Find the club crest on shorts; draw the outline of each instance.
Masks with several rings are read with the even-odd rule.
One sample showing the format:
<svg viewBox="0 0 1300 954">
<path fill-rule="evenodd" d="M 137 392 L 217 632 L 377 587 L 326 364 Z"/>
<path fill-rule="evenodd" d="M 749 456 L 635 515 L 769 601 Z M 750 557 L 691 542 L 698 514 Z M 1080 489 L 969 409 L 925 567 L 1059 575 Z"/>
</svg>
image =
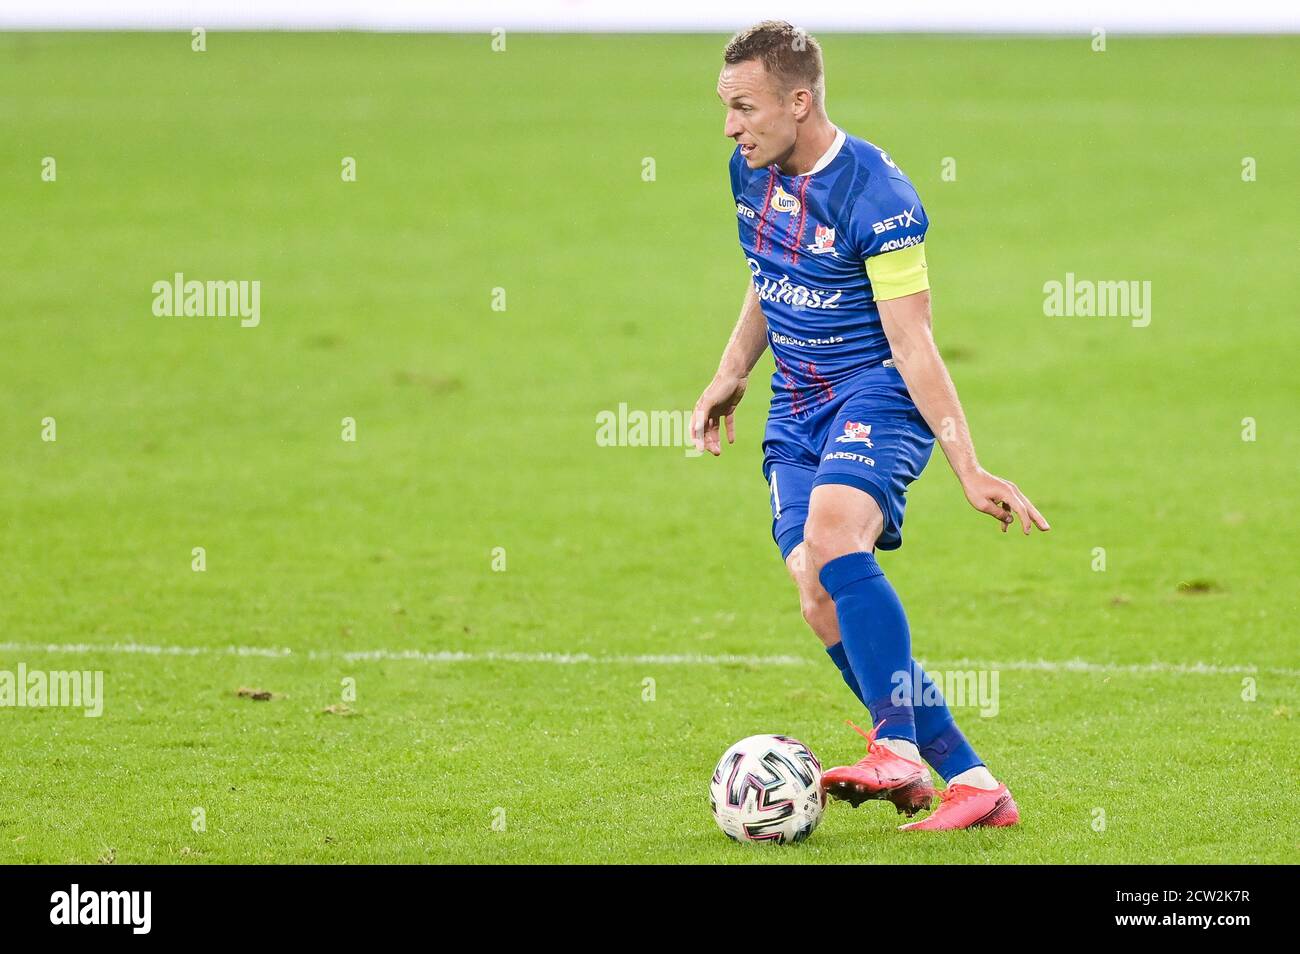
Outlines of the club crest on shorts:
<svg viewBox="0 0 1300 954">
<path fill-rule="evenodd" d="M 861 443 L 870 448 L 875 447 L 870 439 L 871 425 L 849 421 L 845 423 L 844 434 L 836 438 L 836 443 Z"/>
</svg>

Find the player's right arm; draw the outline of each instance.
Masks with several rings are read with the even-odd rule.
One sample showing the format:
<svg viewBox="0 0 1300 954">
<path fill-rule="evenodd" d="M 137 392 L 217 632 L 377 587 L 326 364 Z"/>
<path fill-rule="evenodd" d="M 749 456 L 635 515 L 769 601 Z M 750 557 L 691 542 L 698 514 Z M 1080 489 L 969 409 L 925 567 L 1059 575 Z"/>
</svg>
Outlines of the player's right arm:
<svg viewBox="0 0 1300 954">
<path fill-rule="evenodd" d="M 715 456 L 721 455 L 721 427 L 724 420 L 728 442 L 735 443 L 734 413 L 745 392 L 749 374 L 767 347 L 768 341 L 766 321 L 761 309 L 759 298 L 751 280 L 741 310 L 740 315 L 722 355 L 717 372 L 696 403 L 691 421 L 690 432 L 697 450 L 707 450 Z"/>
</svg>

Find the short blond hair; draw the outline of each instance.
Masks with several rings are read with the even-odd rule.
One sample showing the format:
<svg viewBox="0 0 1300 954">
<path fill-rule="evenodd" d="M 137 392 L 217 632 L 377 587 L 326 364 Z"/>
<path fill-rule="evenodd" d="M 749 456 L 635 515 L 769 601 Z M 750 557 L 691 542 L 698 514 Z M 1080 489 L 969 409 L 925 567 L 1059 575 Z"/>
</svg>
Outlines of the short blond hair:
<svg viewBox="0 0 1300 954">
<path fill-rule="evenodd" d="M 825 89 L 822 53 L 817 40 L 803 30 L 787 22 L 778 20 L 766 20 L 734 35 L 724 50 L 724 62 L 730 65 L 757 59 L 774 79 L 782 96 L 799 88 L 809 88 L 819 106 L 824 103 Z"/>
</svg>

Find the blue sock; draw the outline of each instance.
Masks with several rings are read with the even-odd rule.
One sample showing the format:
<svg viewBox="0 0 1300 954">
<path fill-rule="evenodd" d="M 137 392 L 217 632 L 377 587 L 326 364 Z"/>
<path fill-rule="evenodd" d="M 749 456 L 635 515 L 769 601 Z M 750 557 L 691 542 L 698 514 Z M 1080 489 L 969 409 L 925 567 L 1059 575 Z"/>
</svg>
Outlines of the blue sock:
<svg viewBox="0 0 1300 954">
<path fill-rule="evenodd" d="M 959 729 L 938 688 L 919 665 L 912 659 L 914 695 L 913 701 L 917 741 L 922 756 L 946 781 L 971 768 L 984 764 Z"/>
<path fill-rule="evenodd" d="M 875 722 L 885 721 L 878 738 L 895 738 L 917 743 L 915 717 L 912 703 L 914 692 L 909 630 L 901 603 L 870 551 L 860 551 L 841 556 L 826 563 L 818 574 L 821 584 L 834 600 L 843 646 L 863 697 Z"/>
<path fill-rule="evenodd" d="M 854 694 L 865 707 L 866 702 L 850 664 L 842 641 L 826 648 L 826 652 L 839 670 L 845 682 Z"/>
<path fill-rule="evenodd" d="M 920 665 L 913 658 L 911 662 L 913 674 L 913 710 L 916 729 L 916 739 L 921 755 L 946 781 L 971 768 L 984 764 L 956 725 L 939 689 Z M 840 671 L 845 682 L 865 707 L 866 703 L 841 641 L 825 650 Z"/>
<path fill-rule="evenodd" d="M 875 578 L 897 605 L 897 613 L 908 645 L 911 695 L 911 714 L 915 730 L 914 740 L 923 757 L 947 781 L 967 770 L 984 764 L 957 725 L 939 688 L 917 661 L 910 658 L 911 635 L 907 627 L 907 617 L 896 594 L 873 557 Z M 834 646 L 827 646 L 826 652 L 859 702 L 872 709 L 872 720 L 888 719 L 880 730 L 880 738 L 907 738 L 885 732 L 889 715 L 876 715 L 877 711 L 892 708 L 893 698 L 882 706 L 869 707 L 842 640 Z M 890 694 L 898 683 L 891 670 Z M 836 612 L 839 616 L 840 603 L 836 601 Z"/>
</svg>

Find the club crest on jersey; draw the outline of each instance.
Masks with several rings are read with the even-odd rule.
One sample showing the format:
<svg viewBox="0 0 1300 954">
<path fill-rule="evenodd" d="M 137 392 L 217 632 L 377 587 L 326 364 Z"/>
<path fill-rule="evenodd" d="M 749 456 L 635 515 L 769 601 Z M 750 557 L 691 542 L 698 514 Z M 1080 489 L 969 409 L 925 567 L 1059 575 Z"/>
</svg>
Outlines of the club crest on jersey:
<svg viewBox="0 0 1300 954">
<path fill-rule="evenodd" d="M 770 203 L 770 207 L 775 210 L 782 213 L 793 214 L 799 211 L 800 207 L 800 202 L 796 197 L 788 193 L 778 184 L 772 197 Z"/>
<path fill-rule="evenodd" d="M 805 247 L 811 254 L 836 254 L 834 248 L 836 232 L 835 228 L 818 225 L 815 230 L 813 243 Z"/>
<path fill-rule="evenodd" d="M 843 443 L 862 443 L 868 448 L 875 447 L 870 439 L 871 425 L 848 421 L 845 425 L 844 434 L 836 438 L 836 442 Z"/>
</svg>

